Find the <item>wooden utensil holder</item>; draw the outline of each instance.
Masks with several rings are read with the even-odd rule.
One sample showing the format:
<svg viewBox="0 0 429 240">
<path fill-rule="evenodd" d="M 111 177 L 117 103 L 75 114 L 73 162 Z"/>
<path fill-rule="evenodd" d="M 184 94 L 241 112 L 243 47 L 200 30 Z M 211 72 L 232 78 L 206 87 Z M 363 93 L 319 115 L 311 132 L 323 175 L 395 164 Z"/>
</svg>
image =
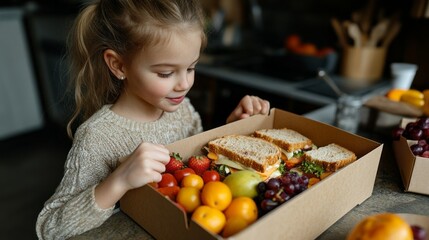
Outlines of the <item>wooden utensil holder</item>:
<svg viewBox="0 0 429 240">
<path fill-rule="evenodd" d="M 387 49 L 382 47 L 348 47 L 343 49 L 343 52 L 341 66 L 341 74 L 347 79 L 353 81 L 362 83 L 367 84 L 373 83 L 381 79 L 383 72 L 384 68 Z"/>
</svg>

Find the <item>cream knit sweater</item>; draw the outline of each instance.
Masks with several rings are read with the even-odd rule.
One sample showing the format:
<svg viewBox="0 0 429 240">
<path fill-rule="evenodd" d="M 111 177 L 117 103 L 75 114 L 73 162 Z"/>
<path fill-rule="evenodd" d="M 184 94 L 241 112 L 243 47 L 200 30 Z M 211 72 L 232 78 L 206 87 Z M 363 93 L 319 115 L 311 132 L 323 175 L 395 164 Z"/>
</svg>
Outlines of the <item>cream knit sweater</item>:
<svg viewBox="0 0 429 240">
<path fill-rule="evenodd" d="M 101 209 L 96 205 L 94 197 L 94 189 L 97 184 L 108 176 L 117 166 L 118 159 L 131 153 L 142 142 L 156 143 L 165 145 L 201 132 L 202 128 L 200 116 L 186 98 L 177 111 L 170 113 L 164 112 L 161 118 L 155 122 L 143 123 L 130 120 L 116 114 L 110 110 L 110 105 L 106 105 L 80 126 L 76 132 L 73 144 L 66 161 L 64 176 L 54 195 L 46 202 L 37 219 L 36 229 L 39 239 L 64 239 L 84 232 L 99 226 L 112 215 L 114 207 L 107 209 Z"/>
</svg>

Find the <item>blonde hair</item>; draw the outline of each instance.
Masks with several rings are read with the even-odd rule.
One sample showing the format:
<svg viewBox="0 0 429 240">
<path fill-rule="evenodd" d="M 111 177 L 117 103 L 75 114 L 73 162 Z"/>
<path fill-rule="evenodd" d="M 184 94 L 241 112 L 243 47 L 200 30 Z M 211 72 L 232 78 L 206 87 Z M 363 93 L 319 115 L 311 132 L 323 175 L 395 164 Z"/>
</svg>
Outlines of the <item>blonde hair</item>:
<svg viewBox="0 0 429 240">
<path fill-rule="evenodd" d="M 83 121 L 87 119 L 104 105 L 114 103 L 119 96 L 123 87 L 122 83 L 112 74 L 104 61 L 103 54 L 105 50 L 111 49 L 130 61 L 137 51 L 167 40 L 172 31 L 185 31 L 191 28 L 201 29 L 202 49 L 206 44 L 206 36 L 204 32 L 204 17 L 199 0 L 98 0 L 86 6 L 79 14 L 73 26 L 68 39 L 68 57 L 70 68 L 71 87 L 74 91 L 75 109 L 67 126 L 68 135 L 72 138 L 72 125 L 78 120 Z"/>
</svg>

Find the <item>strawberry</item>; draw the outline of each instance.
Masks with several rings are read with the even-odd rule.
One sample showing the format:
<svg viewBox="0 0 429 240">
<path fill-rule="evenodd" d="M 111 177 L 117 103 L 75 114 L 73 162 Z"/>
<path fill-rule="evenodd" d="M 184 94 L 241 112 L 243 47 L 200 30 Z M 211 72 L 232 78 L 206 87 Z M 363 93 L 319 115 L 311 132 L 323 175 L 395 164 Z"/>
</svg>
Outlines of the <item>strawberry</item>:
<svg viewBox="0 0 429 240">
<path fill-rule="evenodd" d="M 188 161 L 187 165 L 194 170 L 196 174 L 201 175 L 203 174 L 203 172 L 210 168 L 211 160 L 207 157 L 203 155 L 200 156 L 191 156 L 188 160 Z"/>
<path fill-rule="evenodd" d="M 170 156 L 170 160 L 168 164 L 167 163 L 165 172 L 173 174 L 176 170 L 182 169 L 184 166 L 184 162 L 183 164 L 182 157 L 178 154 L 180 153 L 176 153 L 172 152 Z"/>
</svg>

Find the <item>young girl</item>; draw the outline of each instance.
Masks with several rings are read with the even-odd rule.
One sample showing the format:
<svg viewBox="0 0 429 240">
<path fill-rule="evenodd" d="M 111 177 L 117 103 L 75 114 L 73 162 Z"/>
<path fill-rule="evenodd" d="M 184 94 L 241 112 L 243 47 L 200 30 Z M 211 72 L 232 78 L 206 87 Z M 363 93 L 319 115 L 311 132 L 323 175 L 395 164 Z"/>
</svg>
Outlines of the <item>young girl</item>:
<svg viewBox="0 0 429 240">
<path fill-rule="evenodd" d="M 78 118 L 86 121 L 75 132 L 73 145 L 66 160 L 64 177 L 53 196 L 47 201 L 38 218 L 36 226 L 37 234 L 40 239 L 64 239 L 84 232 L 100 225 L 111 216 L 116 203 L 128 190 L 161 180 L 161 174 L 169 160 L 169 151 L 163 146 L 202 131 L 201 121 L 186 95 L 193 85 L 195 68 L 206 39 L 203 28 L 204 20 L 198 0 L 100 0 L 88 5 L 79 15 L 74 25 L 69 43 L 69 52 L 71 63 L 71 78 L 74 82 L 76 106 L 76 110 L 68 126 L 68 131 L 71 135 L 71 125 Z M 227 119 L 230 122 L 256 114 L 268 114 L 270 106 L 268 102 L 254 96 L 245 96 Z"/>
</svg>

